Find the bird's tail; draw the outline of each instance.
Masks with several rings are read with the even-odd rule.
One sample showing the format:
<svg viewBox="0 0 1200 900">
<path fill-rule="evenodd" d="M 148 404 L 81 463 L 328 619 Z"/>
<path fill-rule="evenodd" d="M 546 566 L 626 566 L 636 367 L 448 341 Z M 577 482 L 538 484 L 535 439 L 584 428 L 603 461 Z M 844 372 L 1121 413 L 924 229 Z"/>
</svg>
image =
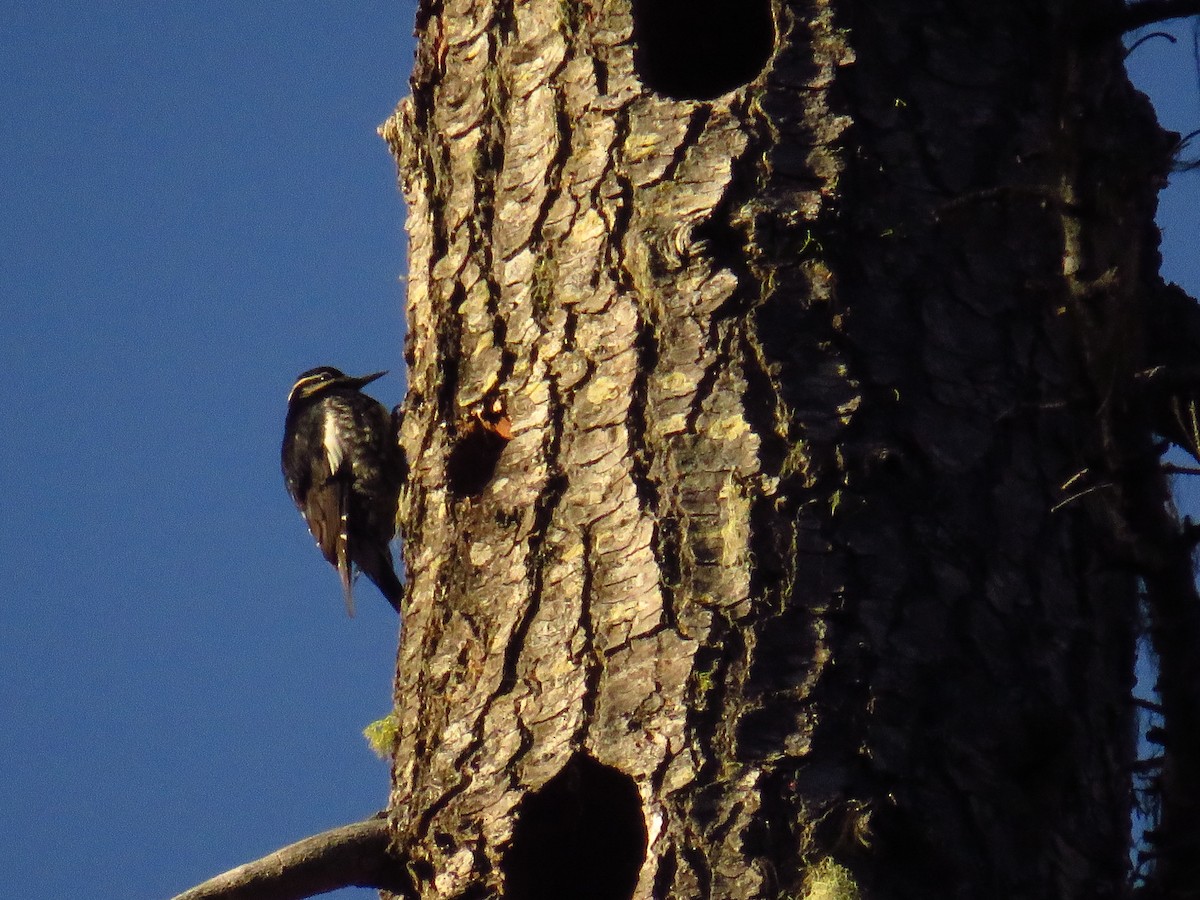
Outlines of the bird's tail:
<svg viewBox="0 0 1200 900">
<path fill-rule="evenodd" d="M 381 579 L 373 579 L 385 597 L 399 615 L 402 611 L 402 603 L 404 595 L 404 586 L 390 564 L 384 568 Z"/>
<path fill-rule="evenodd" d="M 401 613 L 404 587 L 394 570 L 390 551 L 386 547 L 380 548 L 372 548 L 365 558 L 356 559 L 360 569 L 375 584 L 397 613 Z"/>
</svg>

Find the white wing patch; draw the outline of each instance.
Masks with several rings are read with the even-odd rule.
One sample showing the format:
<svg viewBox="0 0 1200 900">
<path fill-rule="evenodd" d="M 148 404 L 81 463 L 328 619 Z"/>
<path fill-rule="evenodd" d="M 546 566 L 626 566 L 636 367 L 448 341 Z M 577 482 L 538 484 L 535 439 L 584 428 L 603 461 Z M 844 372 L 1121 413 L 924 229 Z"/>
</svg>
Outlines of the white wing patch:
<svg viewBox="0 0 1200 900">
<path fill-rule="evenodd" d="M 338 472 L 347 448 L 341 437 L 333 409 L 326 409 L 323 427 L 323 443 L 331 474 Z"/>
</svg>

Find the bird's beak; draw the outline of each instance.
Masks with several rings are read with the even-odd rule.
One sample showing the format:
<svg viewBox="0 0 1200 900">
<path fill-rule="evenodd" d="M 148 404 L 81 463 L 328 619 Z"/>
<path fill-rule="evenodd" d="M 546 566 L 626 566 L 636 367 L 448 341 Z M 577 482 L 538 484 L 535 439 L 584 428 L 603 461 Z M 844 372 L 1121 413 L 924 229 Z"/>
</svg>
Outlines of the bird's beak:
<svg viewBox="0 0 1200 900">
<path fill-rule="evenodd" d="M 347 383 L 355 388 L 361 388 L 387 374 L 387 370 L 363 376 L 352 377 L 346 378 Z"/>
</svg>

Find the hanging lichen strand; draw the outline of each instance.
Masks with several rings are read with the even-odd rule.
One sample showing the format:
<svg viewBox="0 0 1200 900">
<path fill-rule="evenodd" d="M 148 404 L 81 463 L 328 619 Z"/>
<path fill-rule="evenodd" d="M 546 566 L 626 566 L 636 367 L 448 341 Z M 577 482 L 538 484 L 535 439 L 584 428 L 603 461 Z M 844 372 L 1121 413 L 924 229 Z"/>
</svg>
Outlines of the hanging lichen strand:
<svg viewBox="0 0 1200 900">
<path fill-rule="evenodd" d="M 1086 72 L 1110 108 L 1074 98 L 1054 9 L 774 2 L 767 55 L 757 37 L 735 43 L 748 57 L 671 83 L 634 48 L 642 7 L 621 0 L 421 3 L 413 94 L 382 129 L 398 158 L 409 211 L 409 391 L 401 439 L 413 469 L 401 505 L 408 589 L 398 670 L 393 822 L 421 896 L 765 897 L 870 887 L 872 897 L 946 895 L 981 884 L 1012 895 L 1099 896 L 1121 871 L 1134 573 L 1110 554 L 1113 498 L 1098 491 L 1066 505 L 1060 487 L 1111 450 L 1137 455 L 1129 433 L 1105 444 L 1097 427 L 1106 398 L 1089 380 L 1064 272 L 1063 182 L 1081 177 L 1082 162 L 1061 150 L 1063 112 L 1144 128 L 1111 54 Z M 1114 186 L 1096 227 L 1142 239 L 1146 203 Z M 1103 272 L 1111 240 L 1081 251 Z M 1089 157 L 1088 179 L 1102 181 L 1105 163 Z"/>
</svg>

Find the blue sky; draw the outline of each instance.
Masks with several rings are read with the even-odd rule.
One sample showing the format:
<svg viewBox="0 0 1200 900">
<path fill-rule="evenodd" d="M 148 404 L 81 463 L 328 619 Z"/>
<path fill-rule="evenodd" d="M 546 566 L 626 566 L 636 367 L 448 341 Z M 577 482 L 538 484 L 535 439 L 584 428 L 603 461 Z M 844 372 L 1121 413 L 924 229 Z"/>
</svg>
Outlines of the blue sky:
<svg viewBox="0 0 1200 900">
<path fill-rule="evenodd" d="M 344 615 L 336 576 L 321 559 L 282 487 L 277 462 L 284 398 L 296 373 L 322 362 L 356 373 L 399 367 L 402 328 L 403 214 L 392 162 L 375 130 L 406 90 L 413 2 L 293 3 L 282 9 L 238 3 L 16 3 L 0 2 L 0 210 L 0 348 L 9 374 L 0 440 L 5 508 L 0 525 L 0 881 L 7 896 L 31 900 L 86 893 L 94 900 L 156 900 L 307 834 L 366 816 L 386 803 L 387 767 L 369 752 L 359 731 L 388 710 L 398 621 L 366 582 L 354 621 Z M 1154 40 L 1130 59 L 1140 82 L 1152 90 L 1167 126 L 1184 132 L 1200 126 L 1200 97 L 1189 37 L 1176 46 Z M 1167 275 L 1200 293 L 1193 245 L 1200 226 L 1200 180 L 1178 176 L 1163 203 Z M 402 380 L 395 370 L 373 389 L 389 405 L 401 399 Z"/>
<path fill-rule="evenodd" d="M 0 880 L 5 897 L 161 898 L 293 839 L 368 815 L 386 804 L 387 768 L 364 744 L 361 728 L 388 711 L 398 622 L 390 607 L 364 582 L 356 619 L 346 619 L 336 576 L 320 557 L 282 486 L 278 462 L 283 403 L 296 373 L 325 362 L 356 373 L 398 367 L 402 334 L 403 212 L 392 162 L 375 130 L 407 89 L 413 8 L 409 2 L 339 4 L 61 3 L 4 5 L 0 14 L 0 160 L 0 347 L 9 373 L 0 438 L 6 516 L 0 522 L 0 772 Z M 402 380 L 395 372 L 372 387 L 389 406 L 401 398 Z"/>
</svg>

